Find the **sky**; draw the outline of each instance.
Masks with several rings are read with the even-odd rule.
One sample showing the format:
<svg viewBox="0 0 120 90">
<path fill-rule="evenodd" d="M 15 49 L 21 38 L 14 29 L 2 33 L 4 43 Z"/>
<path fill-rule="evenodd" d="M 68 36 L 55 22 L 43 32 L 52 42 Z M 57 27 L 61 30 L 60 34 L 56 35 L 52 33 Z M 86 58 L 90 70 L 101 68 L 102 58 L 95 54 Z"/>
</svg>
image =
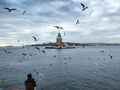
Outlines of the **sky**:
<svg viewBox="0 0 120 90">
<path fill-rule="evenodd" d="M 60 30 L 62 37 L 63 41 L 66 42 L 88 43 L 101 43 L 99 42 L 106 43 L 120 43 L 120 0 L 0 0 L 0 46 L 5 46 L 12 45 L 16 46 L 18 45 L 39 44 L 51 42 L 56 42 L 56 37 L 58 33 L 59 30 L 54 27 L 54 26 L 58 26 L 63 27 L 63 30 Z M 9 12 L 5 9 L 2 9 L 6 7 L 10 8 L 14 8 L 18 10 L 16 10 Z M 82 8 L 81 3 L 82 3 L 87 7 L 88 7 L 86 10 L 82 11 Z M 38 40 L 39 41 L 35 42 L 32 36 L 35 36 Z M 77 20 L 79 20 L 80 24 L 76 24 Z M 25 11 L 24 15 L 21 14 Z"/>
</svg>

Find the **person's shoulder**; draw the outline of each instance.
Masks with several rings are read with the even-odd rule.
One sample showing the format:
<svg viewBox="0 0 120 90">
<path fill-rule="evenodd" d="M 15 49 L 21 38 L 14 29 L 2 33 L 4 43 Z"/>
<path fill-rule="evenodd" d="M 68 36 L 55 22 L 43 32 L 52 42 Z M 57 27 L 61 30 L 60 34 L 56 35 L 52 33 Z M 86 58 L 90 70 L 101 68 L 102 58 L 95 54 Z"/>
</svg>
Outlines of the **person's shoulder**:
<svg viewBox="0 0 120 90">
<path fill-rule="evenodd" d="M 33 77 L 32 79 L 34 81 L 35 81 Z"/>
</svg>

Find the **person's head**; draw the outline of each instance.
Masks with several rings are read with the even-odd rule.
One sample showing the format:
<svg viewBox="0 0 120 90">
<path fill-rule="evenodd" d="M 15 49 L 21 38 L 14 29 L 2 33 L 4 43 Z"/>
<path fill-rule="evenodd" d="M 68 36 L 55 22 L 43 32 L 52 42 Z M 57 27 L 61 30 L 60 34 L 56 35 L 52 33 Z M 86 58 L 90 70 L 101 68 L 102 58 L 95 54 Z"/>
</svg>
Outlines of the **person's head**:
<svg viewBox="0 0 120 90">
<path fill-rule="evenodd" d="M 28 79 L 31 79 L 32 78 L 32 74 L 30 73 L 27 75 Z"/>
</svg>

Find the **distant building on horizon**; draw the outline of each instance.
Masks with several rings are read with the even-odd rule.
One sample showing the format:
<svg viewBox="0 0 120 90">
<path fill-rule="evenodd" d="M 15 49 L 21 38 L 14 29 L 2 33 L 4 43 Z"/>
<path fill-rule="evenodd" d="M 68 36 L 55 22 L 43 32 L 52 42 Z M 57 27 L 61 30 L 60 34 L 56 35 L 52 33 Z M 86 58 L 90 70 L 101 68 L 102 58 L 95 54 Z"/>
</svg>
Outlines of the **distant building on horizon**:
<svg viewBox="0 0 120 90">
<path fill-rule="evenodd" d="M 58 33 L 56 40 L 56 47 L 61 48 L 66 47 L 65 43 L 63 42 L 62 41 L 62 37 L 60 33 Z"/>
<path fill-rule="evenodd" d="M 45 49 L 64 49 L 75 48 L 74 44 L 73 46 L 69 46 L 64 42 L 62 41 L 62 37 L 60 31 L 57 36 L 55 46 L 46 46 Z"/>
</svg>

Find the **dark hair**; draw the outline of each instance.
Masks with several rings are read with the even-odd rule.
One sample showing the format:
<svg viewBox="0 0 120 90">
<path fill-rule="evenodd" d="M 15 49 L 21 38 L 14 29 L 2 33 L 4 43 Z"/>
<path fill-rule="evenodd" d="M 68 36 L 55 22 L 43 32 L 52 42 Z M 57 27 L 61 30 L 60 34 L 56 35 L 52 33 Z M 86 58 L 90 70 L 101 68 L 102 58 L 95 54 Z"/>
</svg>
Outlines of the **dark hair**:
<svg viewBox="0 0 120 90">
<path fill-rule="evenodd" d="M 26 76 L 30 79 L 32 78 L 32 74 L 30 73 Z"/>
</svg>

